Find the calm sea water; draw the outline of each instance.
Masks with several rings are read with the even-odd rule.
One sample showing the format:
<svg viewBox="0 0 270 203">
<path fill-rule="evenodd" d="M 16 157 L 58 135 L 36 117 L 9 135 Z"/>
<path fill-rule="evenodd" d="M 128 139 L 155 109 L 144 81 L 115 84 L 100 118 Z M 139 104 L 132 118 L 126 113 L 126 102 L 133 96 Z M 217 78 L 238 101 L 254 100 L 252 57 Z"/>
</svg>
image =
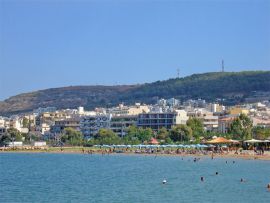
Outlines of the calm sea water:
<svg viewBox="0 0 270 203">
<path fill-rule="evenodd" d="M 248 160 L 237 160 L 233 165 L 233 159 L 211 159 L 204 158 L 198 162 L 194 163 L 192 158 L 184 157 L 184 161 L 179 157 L 159 157 L 138 155 L 108 155 L 104 156 L 98 155 L 68 154 L 0 154 L 0 202 L 118 202 L 153 202 L 157 203 L 162 202 L 270 202 L 270 191 L 267 190 L 266 186 L 270 181 L 270 161 Z M 205 176 L 205 182 L 200 181 L 201 176 Z M 244 178 L 247 182 L 241 183 L 240 178 Z M 163 185 L 162 181 L 165 177 L 167 184 Z M 214 174 L 218 171 L 219 175 Z"/>
</svg>

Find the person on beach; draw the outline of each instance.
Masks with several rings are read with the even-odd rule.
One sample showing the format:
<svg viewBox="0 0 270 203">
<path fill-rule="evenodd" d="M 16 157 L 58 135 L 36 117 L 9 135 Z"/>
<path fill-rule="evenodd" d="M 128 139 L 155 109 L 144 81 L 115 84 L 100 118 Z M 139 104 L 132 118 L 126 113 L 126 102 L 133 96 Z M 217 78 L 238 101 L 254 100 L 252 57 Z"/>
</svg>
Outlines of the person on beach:
<svg viewBox="0 0 270 203">
<path fill-rule="evenodd" d="M 254 147 L 254 154 L 257 154 L 257 147 Z"/>
</svg>

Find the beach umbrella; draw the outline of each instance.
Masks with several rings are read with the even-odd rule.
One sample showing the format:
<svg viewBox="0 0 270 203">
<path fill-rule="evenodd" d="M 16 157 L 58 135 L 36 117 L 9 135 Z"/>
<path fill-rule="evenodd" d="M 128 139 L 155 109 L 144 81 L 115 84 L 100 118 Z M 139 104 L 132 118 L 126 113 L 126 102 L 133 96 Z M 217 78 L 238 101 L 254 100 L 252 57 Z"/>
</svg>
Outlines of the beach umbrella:
<svg viewBox="0 0 270 203">
<path fill-rule="evenodd" d="M 160 143 L 156 140 L 158 139 L 152 138 L 151 139 L 149 143 L 153 145 L 158 145 Z"/>
<path fill-rule="evenodd" d="M 244 141 L 246 143 L 260 143 L 264 141 L 253 139 Z"/>
<path fill-rule="evenodd" d="M 240 144 L 240 142 L 236 140 L 231 139 L 229 140 L 233 143 L 231 144 Z"/>
<path fill-rule="evenodd" d="M 202 143 L 201 148 L 207 148 L 208 146 L 203 144 Z"/>
<path fill-rule="evenodd" d="M 209 147 L 207 145 L 199 144 L 197 144 L 196 147 L 199 148 L 204 148 Z"/>
<path fill-rule="evenodd" d="M 227 143 L 231 143 L 233 142 L 223 137 L 218 137 L 214 139 L 207 142 L 205 143 L 212 144 L 220 144 Z"/>
<path fill-rule="evenodd" d="M 112 146 L 107 145 L 103 145 L 100 147 L 105 148 L 110 148 Z"/>
</svg>

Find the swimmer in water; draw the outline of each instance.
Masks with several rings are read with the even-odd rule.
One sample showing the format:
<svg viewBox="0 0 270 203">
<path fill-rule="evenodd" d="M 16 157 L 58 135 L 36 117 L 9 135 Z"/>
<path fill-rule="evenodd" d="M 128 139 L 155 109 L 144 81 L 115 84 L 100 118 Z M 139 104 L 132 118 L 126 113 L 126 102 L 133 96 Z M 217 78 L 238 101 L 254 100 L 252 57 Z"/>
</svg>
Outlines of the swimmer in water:
<svg viewBox="0 0 270 203">
<path fill-rule="evenodd" d="M 204 181 L 204 177 L 201 177 L 201 181 L 203 182 Z"/>
<path fill-rule="evenodd" d="M 218 175 L 218 172 L 216 172 L 216 175 Z"/>
</svg>

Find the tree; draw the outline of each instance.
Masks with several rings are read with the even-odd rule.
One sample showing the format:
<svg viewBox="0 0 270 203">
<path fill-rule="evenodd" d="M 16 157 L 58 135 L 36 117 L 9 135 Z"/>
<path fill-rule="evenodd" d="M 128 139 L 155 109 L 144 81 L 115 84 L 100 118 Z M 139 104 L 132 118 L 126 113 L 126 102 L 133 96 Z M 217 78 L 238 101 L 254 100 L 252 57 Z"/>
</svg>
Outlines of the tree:
<svg viewBox="0 0 270 203">
<path fill-rule="evenodd" d="M 253 128 L 252 131 L 253 134 L 255 139 L 265 139 L 269 137 L 270 137 L 270 128 L 266 128 L 258 126 L 257 126 Z"/>
<path fill-rule="evenodd" d="M 240 114 L 240 116 L 234 120 L 231 124 L 229 129 L 229 133 L 232 134 L 233 139 L 251 139 L 252 135 L 252 122 L 249 117 L 244 114 Z"/>
<path fill-rule="evenodd" d="M 168 137 L 169 134 L 166 128 L 164 127 L 163 127 L 160 129 L 159 130 L 157 134 L 157 139 L 164 140 Z"/>
<path fill-rule="evenodd" d="M 150 128 L 142 129 L 144 128 L 139 128 L 138 131 L 138 138 L 141 142 L 150 141 L 150 140 L 153 136 L 153 134 L 154 134 L 152 129 Z"/>
<path fill-rule="evenodd" d="M 135 145 L 140 143 L 140 139 L 139 141 L 137 134 L 138 136 L 138 128 L 134 126 L 129 126 L 126 131 L 126 134 L 123 139 L 124 144 L 130 144 Z"/>
<path fill-rule="evenodd" d="M 65 128 L 64 133 L 61 137 L 61 140 L 64 144 L 65 143 L 72 145 L 81 145 L 83 142 L 83 137 L 82 133 L 72 128 Z"/>
<path fill-rule="evenodd" d="M 28 132 L 30 133 L 23 133 L 23 137 L 26 139 L 24 139 L 25 143 L 31 143 L 31 141 L 39 141 L 41 137 L 38 135 L 39 134 Z"/>
<path fill-rule="evenodd" d="M 22 141 L 22 135 L 19 130 L 18 130 L 14 128 L 9 128 L 7 131 L 7 132 L 10 136 L 13 141 Z"/>
<path fill-rule="evenodd" d="M 120 137 L 111 130 L 110 129 L 106 129 L 102 128 L 102 130 L 101 128 L 95 137 L 96 141 L 100 144 L 110 144 L 108 145 L 115 144 L 120 144 L 121 142 L 121 141 Z"/>
<path fill-rule="evenodd" d="M 25 116 L 23 119 L 23 128 L 28 128 L 29 126 L 29 121 Z"/>
<path fill-rule="evenodd" d="M 128 127 L 126 133 L 127 131 L 127 135 L 131 137 L 137 137 L 138 132 L 138 128 L 135 126 L 132 125 Z"/>
<path fill-rule="evenodd" d="M 10 142 L 12 141 L 12 140 L 9 134 L 8 133 L 4 133 L 1 137 L 0 135 L 0 146 L 2 146 L 6 145 Z"/>
<path fill-rule="evenodd" d="M 165 142 L 164 140 L 164 144 L 172 144 L 173 142 L 170 137 L 166 137 Z"/>
<path fill-rule="evenodd" d="M 0 145 L 6 145 L 10 142 L 15 141 L 22 141 L 23 137 L 21 133 L 17 129 L 13 128 L 9 128 L 1 137 L 0 135 Z"/>
<path fill-rule="evenodd" d="M 170 137 L 174 142 L 181 141 L 179 142 L 188 141 L 191 139 L 192 135 L 192 130 L 189 126 L 181 124 L 179 125 L 173 126 L 170 132 Z"/>
<path fill-rule="evenodd" d="M 189 126 L 192 130 L 192 134 L 194 138 L 198 141 L 201 135 L 202 136 L 204 133 L 204 128 L 203 124 L 201 120 L 197 118 L 190 118 L 187 122 L 187 126 Z"/>
<path fill-rule="evenodd" d="M 152 138 L 154 134 L 152 129 L 150 128 L 142 129 L 144 128 L 138 128 L 134 126 L 130 126 L 127 131 L 127 137 L 131 140 L 139 140 L 141 142 L 149 141 Z"/>
</svg>

